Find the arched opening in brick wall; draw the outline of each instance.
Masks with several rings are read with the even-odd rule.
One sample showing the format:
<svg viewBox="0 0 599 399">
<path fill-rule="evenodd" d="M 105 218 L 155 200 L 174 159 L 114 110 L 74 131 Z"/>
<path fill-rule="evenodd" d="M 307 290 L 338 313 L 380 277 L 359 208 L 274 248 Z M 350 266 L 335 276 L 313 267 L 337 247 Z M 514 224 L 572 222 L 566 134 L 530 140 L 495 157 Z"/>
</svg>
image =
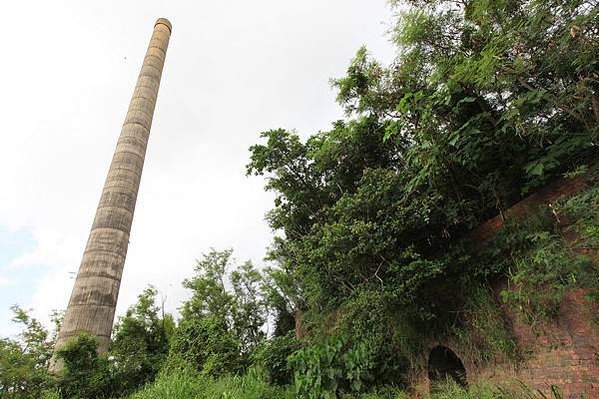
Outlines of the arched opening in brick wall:
<svg viewBox="0 0 599 399">
<path fill-rule="evenodd" d="M 428 364 L 428 375 L 431 385 L 431 390 L 433 390 L 441 383 L 447 382 L 447 380 L 452 380 L 463 387 L 467 386 L 466 370 L 461 360 L 450 348 L 439 345 L 432 349 L 429 355 Z"/>
</svg>

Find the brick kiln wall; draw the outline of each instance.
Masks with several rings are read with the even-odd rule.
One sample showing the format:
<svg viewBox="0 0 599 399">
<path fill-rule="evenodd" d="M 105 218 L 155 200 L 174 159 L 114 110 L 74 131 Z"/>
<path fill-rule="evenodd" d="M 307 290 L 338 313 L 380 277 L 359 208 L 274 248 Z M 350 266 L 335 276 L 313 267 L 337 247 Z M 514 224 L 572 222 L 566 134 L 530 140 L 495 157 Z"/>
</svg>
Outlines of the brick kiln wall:
<svg viewBox="0 0 599 399">
<path fill-rule="evenodd" d="M 599 307 L 585 300 L 585 290 L 572 290 L 566 294 L 555 321 L 542 328 L 534 328 L 524 322 L 504 305 L 499 298 L 499 292 L 505 288 L 505 284 L 496 287 L 497 299 L 511 328 L 521 359 L 517 363 L 501 361 L 480 366 L 460 354 L 465 353 L 456 342 L 449 341 L 431 343 L 430 350 L 437 345 L 442 345 L 451 349 L 461 358 L 467 373 L 467 378 L 470 383 L 479 381 L 514 384 L 521 382 L 551 397 L 551 386 L 554 385 L 560 388 L 566 399 L 599 399 L 599 331 L 593 319 L 597 320 Z M 470 233 L 469 237 L 475 241 L 482 242 L 488 239 L 502 228 L 506 220 L 516 218 L 523 218 L 538 211 L 540 207 L 549 206 L 560 198 L 566 198 L 597 184 L 596 177 L 589 175 L 570 179 L 560 179 L 536 192 L 497 216 L 484 223 Z M 429 390 L 430 385 L 425 371 L 414 379 L 415 397 L 421 397 Z M 599 253 L 596 249 L 585 249 L 580 251 L 597 261 Z"/>
<path fill-rule="evenodd" d="M 555 322 L 541 328 L 535 328 L 525 323 L 504 307 L 506 319 L 511 323 L 513 337 L 522 359 L 518 364 L 490 364 L 479 368 L 470 364 L 466 365 L 470 381 L 489 381 L 495 383 L 516 383 L 520 381 L 550 397 L 552 384 L 559 387 L 566 398 L 582 398 L 595 399 L 599 398 L 599 336 L 598 331 L 592 320 L 598 310 L 596 305 L 594 310 L 586 299 L 584 290 L 574 290 L 566 294 Z"/>
<path fill-rule="evenodd" d="M 542 333 L 522 321 L 505 307 L 503 309 L 507 320 L 511 323 L 513 336 L 523 358 L 516 368 L 512 366 L 493 365 L 481 370 L 473 370 L 472 379 L 486 379 L 497 382 L 513 379 L 519 380 L 550 396 L 551 384 L 561 388 L 565 398 L 582 398 L 599 399 L 599 332 L 596 323 L 599 307 L 585 300 L 585 290 L 574 290 L 566 294 L 555 322 L 541 329 Z M 581 176 L 573 179 L 561 179 L 547 186 L 513 206 L 503 214 L 491 219 L 474 230 L 471 237 L 483 242 L 503 227 L 504 219 L 527 217 L 543 206 L 549 206 L 558 199 L 568 197 L 596 184 L 596 176 Z M 580 250 L 596 261 L 598 254 L 597 250 Z"/>
</svg>

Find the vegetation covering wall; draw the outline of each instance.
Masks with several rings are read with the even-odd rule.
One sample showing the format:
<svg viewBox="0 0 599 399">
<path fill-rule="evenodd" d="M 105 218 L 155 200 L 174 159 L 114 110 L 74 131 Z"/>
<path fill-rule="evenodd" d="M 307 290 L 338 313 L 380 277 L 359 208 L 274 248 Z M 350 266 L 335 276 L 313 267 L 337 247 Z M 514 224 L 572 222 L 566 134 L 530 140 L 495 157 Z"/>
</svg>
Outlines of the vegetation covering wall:
<svg viewBox="0 0 599 399">
<path fill-rule="evenodd" d="M 558 299 L 553 317 L 535 320 L 536 313 L 523 314 L 522 309 L 516 308 L 502 299 L 520 296 L 521 285 L 513 284 L 514 279 L 499 278 L 492 286 L 495 311 L 499 311 L 514 345 L 513 349 L 518 361 L 511 361 L 500 356 L 483 363 L 472 357 L 466 341 L 448 337 L 439 342 L 434 341 L 429 344 L 431 349 L 440 344 L 455 351 L 464 365 L 464 375 L 470 383 L 484 381 L 499 384 L 511 381 L 519 381 L 549 396 L 553 386 L 559 386 L 564 397 L 576 397 L 582 394 L 592 397 L 599 395 L 599 372 L 597 353 L 599 346 L 599 333 L 596 316 L 599 312 L 599 304 L 588 297 L 597 294 L 586 289 L 565 289 L 562 296 Z M 499 216 L 484 223 L 467 235 L 477 243 L 481 243 L 499 233 L 507 221 L 509 229 L 513 224 L 534 218 L 544 211 L 554 211 L 553 217 L 560 221 L 559 233 L 568 249 L 574 254 L 583 255 L 596 264 L 599 250 L 581 237 L 576 227 L 569 224 L 561 211 L 563 204 L 572 204 L 587 196 L 589 188 L 596 186 L 598 177 L 595 173 L 554 181 L 504 212 L 505 219 Z M 427 373 L 422 373 L 414 383 L 414 388 L 421 393 L 430 391 L 430 355 Z M 538 255 L 550 262 L 555 260 L 539 251 Z M 538 291 L 548 288 L 537 286 Z M 563 267 L 558 262 L 554 267 Z M 592 201 L 585 205 L 594 206 Z M 583 212 L 583 207 L 576 206 Z"/>
</svg>

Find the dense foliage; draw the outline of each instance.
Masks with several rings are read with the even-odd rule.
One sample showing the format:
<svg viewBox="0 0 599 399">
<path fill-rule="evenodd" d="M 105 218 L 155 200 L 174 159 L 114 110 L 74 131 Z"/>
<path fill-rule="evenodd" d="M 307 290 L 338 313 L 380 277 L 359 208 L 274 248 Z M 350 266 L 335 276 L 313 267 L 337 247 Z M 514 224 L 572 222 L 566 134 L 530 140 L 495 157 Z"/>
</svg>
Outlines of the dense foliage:
<svg viewBox="0 0 599 399">
<path fill-rule="evenodd" d="M 270 339 L 264 340 L 260 346 L 252 354 L 252 363 L 261 367 L 268 378 L 269 383 L 280 386 L 289 385 L 293 382 L 293 376 L 294 368 L 288 360 L 291 356 L 301 348 L 300 341 L 290 332 L 285 335 L 279 336 L 274 336 Z"/>
<path fill-rule="evenodd" d="M 63 366 L 62 374 L 58 384 L 58 389 L 62 397 L 75 399 L 96 398 L 109 398 L 113 396 L 115 392 L 109 364 L 107 359 L 98 355 L 97 350 L 97 342 L 95 337 L 86 334 L 82 334 L 69 342 L 57 352 L 57 356 L 61 359 Z"/>
<path fill-rule="evenodd" d="M 11 308 L 14 314 L 13 321 L 17 323 L 23 328 L 17 339 L 0 338 L 0 397 L 8 399 L 19 398 L 38 398 L 51 380 L 47 373 L 47 369 L 52 354 L 54 337 L 50 335 L 40 322 L 33 318 L 24 310 L 15 305 Z M 60 319 L 59 315 L 54 315 L 53 320 L 58 324 Z"/>
<path fill-rule="evenodd" d="M 272 227 L 283 233 L 271 255 L 296 275 L 309 306 L 335 305 L 356 293 L 356 287 L 383 285 L 396 300 L 417 304 L 420 315 L 432 318 L 436 304 L 430 302 L 423 285 L 438 287 L 437 281 L 451 271 L 451 265 L 436 254 L 445 250 L 452 239 L 514 203 L 524 193 L 579 163 L 595 149 L 597 134 L 597 8 L 584 1 L 414 1 L 401 11 L 395 38 L 399 46 L 397 62 L 387 68 L 379 64 L 361 48 L 344 78 L 334 80 L 340 102 L 354 119 L 336 122 L 330 131 L 313 135 L 304 144 L 295 133 L 279 129 L 262 133 L 266 143 L 253 146 L 248 173 L 269 176 L 267 188 L 277 193 L 274 210 L 268 215 Z"/>
<path fill-rule="evenodd" d="M 149 287 L 139 295 L 137 303 L 128 309 L 124 317 L 120 318 L 115 327 L 110 347 L 110 357 L 114 367 L 114 379 L 117 384 L 115 391 L 120 393 L 132 391 L 154 379 L 166 358 L 169 351 L 169 341 L 175 329 L 175 322 L 170 314 L 165 314 L 156 303 L 158 292 L 155 288 Z"/>
<path fill-rule="evenodd" d="M 267 188 L 277 195 L 268 219 L 278 236 L 269 255 L 296 286 L 284 286 L 297 297 L 311 345 L 312 360 L 307 367 L 324 367 L 327 361 L 315 352 L 331 338 L 347 336 L 354 347 L 365 347 L 361 366 L 372 373 L 370 385 L 405 382 L 406 371 L 423 367 L 421 343 L 448 334 L 462 340 L 477 361 L 514 356 L 514 345 L 498 312 L 485 312 L 493 301 L 487 292 L 490 282 L 506 276 L 514 288 L 503 292 L 505 301 L 524 311 L 531 322 L 554 315 L 566 289 L 587 286 L 598 277 L 596 268 L 561 241 L 563 221 L 549 215 L 543 227 L 506 231 L 504 241 L 495 240 L 490 251 L 478 253 L 463 239 L 468 231 L 493 215 L 500 214 L 525 195 L 596 156 L 599 110 L 597 97 L 598 83 L 599 8 L 591 1 L 397 1 L 399 17 L 393 37 L 399 48 L 395 63 L 385 67 L 370 57 L 365 48 L 359 50 L 345 77 L 332 81 L 348 118 L 302 141 L 296 132 L 280 129 L 263 132 L 263 142 L 252 147 L 247 174 L 267 176 Z M 333 371 L 316 373 L 308 383 L 326 387 L 331 393 L 357 390 L 345 385 L 342 366 Z M 592 236 L 597 222 L 580 222 L 578 230 Z M 320 375 L 335 375 L 333 383 L 320 379 Z"/>
</svg>

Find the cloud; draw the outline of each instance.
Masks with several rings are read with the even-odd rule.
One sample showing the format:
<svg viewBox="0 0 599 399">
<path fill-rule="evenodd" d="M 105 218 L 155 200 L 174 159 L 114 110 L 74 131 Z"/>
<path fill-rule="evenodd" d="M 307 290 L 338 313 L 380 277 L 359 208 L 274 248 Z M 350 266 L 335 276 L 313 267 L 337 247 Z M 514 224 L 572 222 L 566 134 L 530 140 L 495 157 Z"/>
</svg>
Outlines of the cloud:
<svg viewBox="0 0 599 399">
<path fill-rule="evenodd" d="M 250 258 L 259 264 L 272 237 L 263 215 L 271 206 L 272 196 L 264 191 L 262 179 L 244 177 L 249 146 L 257 141 L 259 131 L 280 127 L 295 128 L 304 136 L 328 128 L 333 120 L 343 117 L 327 79 L 343 75 L 356 50 L 365 43 L 374 55 L 388 62 L 392 56 L 391 46 L 384 37 L 390 13 L 385 1 L 344 0 L 288 2 L 278 0 L 213 2 L 109 1 L 95 2 L 64 1 L 2 2 L 0 13 L 12 16 L 0 25 L 0 35 L 13 38 L 4 43 L 4 60 L 0 65 L 1 108 L 5 111 L 0 121 L 0 225 L 14 230 L 26 226 L 36 244 L 10 262 L 13 270 L 37 270 L 14 283 L 29 293 L 22 306 L 35 308 L 37 317 L 44 317 L 53 309 L 65 308 L 73 283 L 71 272 L 77 270 L 112 154 L 155 18 L 168 17 L 174 25 L 142 179 L 117 312 L 123 312 L 146 285 L 153 284 L 167 296 L 167 309 L 174 311 L 186 294 L 179 283 L 193 272 L 194 260 L 210 247 L 235 249 L 238 260 Z M 11 298 L 0 301 L 0 309 L 11 305 Z"/>
</svg>

